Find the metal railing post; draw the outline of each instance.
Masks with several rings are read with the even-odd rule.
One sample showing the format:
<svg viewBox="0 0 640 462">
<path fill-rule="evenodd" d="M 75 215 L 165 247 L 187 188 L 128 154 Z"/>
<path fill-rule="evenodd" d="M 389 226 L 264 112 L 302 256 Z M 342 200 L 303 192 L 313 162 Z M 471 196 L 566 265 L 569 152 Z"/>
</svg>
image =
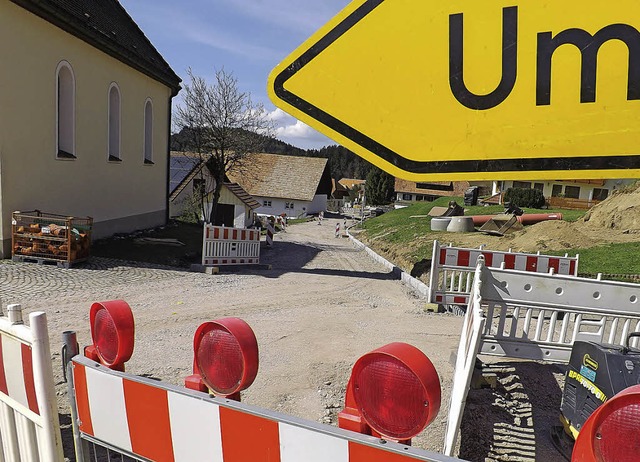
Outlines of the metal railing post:
<svg viewBox="0 0 640 462">
<path fill-rule="evenodd" d="M 78 415 L 75 396 L 75 389 L 73 379 L 73 364 L 71 359 L 80 353 L 76 332 L 74 331 L 65 331 L 62 335 L 63 339 L 62 358 L 63 375 L 67 384 L 67 390 L 70 407 L 73 433 L 75 456 L 77 462 L 87 462 L 90 460 L 84 456 L 89 454 L 88 443 L 81 438 L 79 427 Z"/>
<path fill-rule="evenodd" d="M 13 324 L 23 324 L 22 312 L 22 308 L 20 304 L 9 304 L 7 307 L 9 321 Z"/>
</svg>

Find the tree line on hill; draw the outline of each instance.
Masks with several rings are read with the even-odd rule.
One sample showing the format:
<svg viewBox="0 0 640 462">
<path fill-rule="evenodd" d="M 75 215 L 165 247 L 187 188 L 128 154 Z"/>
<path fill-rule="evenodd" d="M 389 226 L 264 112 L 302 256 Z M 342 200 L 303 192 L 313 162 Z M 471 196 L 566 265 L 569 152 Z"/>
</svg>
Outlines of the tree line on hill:
<svg viewBox="0 0 640 462">
<path fill-rule="evenodd" d="M 307 157 L 319 157 L 328 159 L 328 163 L 332 178 L 339 179 L 344 178 L 365 179 L 371 170 L 376 168 L 371 164 L 343 146 L 337 145 L 331 145 L 323 147 L 320 149 L 310 149 L 308 150 L 296 147 L 273 137 L 266 136 L 258 134 L 251 134 L 261 139 L 259 144 L 262 146 L 262 152 L 266 153 Z M 189 128 L 184 128 L 179 132 L 171 135 L 171 151 L 191 151 L 196 149 L 191 144 L 192 136 Z"/>
<path fill-rule="evenodd" d="M 258 134 L 251 134 L 260 138 L 258 144 L 262 146 L 262 152 L 266 153 L 307 157 L 319 157 L 328 159 L 329 170 L 332 178 L 339 180 L 343 178 L 362 179 L 367 181 L 366 194 L 368 203 L 376 205 L 387 204 L 393 200 L 394 178 L 344 147 L 339 145 L 331 145 L 316 149 L 302 149 L 272 137 Z M 195 149 L 191 144 L 192 136 L 189 132 L 189 128 L 184 128 L 179 132 L 171 135 L 171 151 L 190 151 Z"/>
<path fill-rule="evenodd" d="M 393 200 L 394 178 L 384 172 L 343 146 L 337 145 L 331 145 L 316 149 L 302 149 L 272 137 L 253 133 L 251 135 L 259 138 L 256 144 L 262 147 L 261 151 L 266 153 L 307 157 L 318 157 L 328 159 L 329 170 L 332 178 L 339 180 L 343 178 L 362 179 L 367 181 L 366 195 L 368 203 L 376 205 L 387 204 Z M 195 151 L 195 147 L 191 145 L 193 138 L 189 128 L 184 128 L 179 132 L 171 135 L 171 151 Z"/>
</svg>

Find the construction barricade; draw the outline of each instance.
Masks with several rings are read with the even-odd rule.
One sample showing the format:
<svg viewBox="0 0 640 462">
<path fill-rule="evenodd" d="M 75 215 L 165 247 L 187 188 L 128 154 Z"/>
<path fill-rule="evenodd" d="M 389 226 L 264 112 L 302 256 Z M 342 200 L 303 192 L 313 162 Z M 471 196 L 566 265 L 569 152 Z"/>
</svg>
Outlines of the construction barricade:
<svg viewBox="0 0 640 462">
<path fill-rule="evenodd" d="M 623 346 L 630 332 L 640 332 L 640 284 L 558 275 L 527 273 L 517 271 L 492 269 L 485 266 L 481 268 L 482 285 L 480 302 L 488 322 L 482 336 L 481 353 L 515 358 L 568 363 L 573 342 L 579 340 Z M 636 347 L 639 339 L 635 338 L 630 342 L 632 347 Z"/>
<path fill-rule="evenodd" d="M 270 218 L 267 222 L 266 233 L 266 245 L 270 247 L 273 246 L 273 242 L 275 231 L 275 227 L 274 223 Z"/>
<path fill-rule="evenodd" d="M 482 282 L 477 269 L 473 284 L 473 289 L 471 293 L 472 300 L 465 314 L 459 346 L 457 352 L 447 425 L 445 435 L 444 454 L 453 455 L 463 414 L 466 400 L 481 342 L 481 337 L 486 320 L 481 309 L 480 298 L 480 286 Z"/>
<path fill-rule="evenodd" d="M 357 384 L 375 388 L 397 383 L 414 389 L 418 383 L 424 386 L 422 398 L 406 401 L 396 406 L 401 414 L 411 408 L 404 425 L 389 413 L 389 396 L 371 403 L 369 397 L 380 393 L 367 393 L 363 402 L 348 403 L 355 406 L 345 418 L 348 425 L 358 422 L 371 424 L 371 432 L 358 432 L 295 418 L 240 402 L 240 392 L 250 386 L 257 373 L 259 360 L 257 340 L 250 326 L 240 318 L 225 318 L 202 323 L 195 332 L 193 374 L 185 378 L 184 388 L 124 372 L 133 351 L 135 324 L 131 307 L 123 299 L 92 303 L 90 317 L 92 343 L 81 351 L 73 331 L 64 332 L 63 362 L 65 366 L 72 419 L 76 461 L 83 462 L 101 460 L 178 462 L 211 460 L 221 462 L 322 462 L 329 460 L 338 462 L 413 461 L 450 462 L 463 461 L 436 453 L 413 448 L 401 442 L 425 428 L 437 415 L 440 405 L 440 381 L 430 360 L 416 348 L 402 343 L 389 344 L 362 357 L 357 364 L 363 362 L 369 367 L 358 369 Z M 399 429 L 404 433 L 394 436 L 381 436 L 389 429 L 384 422 L 390 425 L 391 435 Z M 372 368 L 387 370 L 383 375 L 369 373 Z M 374 415 L 373 420 L 367 420 L 364 413 Z"/>
<path fill-rule="evenodd" d="M 614 281 L 608 281 L 547 273 L 537 273 L 491 268 L 485 264 L 484 258 L 479 258 L 475 272 L 469 307 L 466 314 L 456 366 L 445 444 L 445 454 L 452 454 L 455 444 L 473 370 L 468 368 L 469 363 L 473 363 L 477 354 L 485 354 L 527 360 L 539 360 L 565 364 L 569 361 L 573 344 L 577 340 L 624 346 L 631 332 L 640 332 L 640 285 Z M 635 337 L 630 342 L 630 347 L 637 347 L 639 339 Z M 471 334 L 480 327 L 481 334 L 478 338 Z"/>
<path fill-rule="evenodd" d="M 486 267 L 512 269 L 526 272 L 543 273 L 552 272 L 556 274 L 571 275 L 577 276 L 579 256 L 572 257 L 566 256 L 547 256 L 547 255 L 486 250 L 482 248 L 476 249 L 459 248 L 451 246 L 441 246 L 439 242 L 435 239 L 432 254 L 430 277 L 430 293 L 429 298 L 431 303 L 448 306 L 468 305 L 474 270 L 478 256 L 483 255 Z"/>
<path fill-rule="evenodd" d="M 100 363 L 81 354 L 74 331 L 63 332 L 62 361 L 65 367 L 74 439 L 75 461 L 80 462 L 118 460 L 122 462 L 162 461 L 279 462 L 322 462 L 329 460 L 338 462 L 413 461 L 442 462 L 464 462 L 459 459 L 415 448 L 386 439 L 300 419 L 242 403 L 230 397 L 213 397 L 209 393 L 169 384 L 124 372 L 124 362 L 131 356 L 134 327 L 129 306 L 123 300 L 93 303 L 90 312 L 92 344 L 84 348 L 84 354 L 98 358 Z M 22 325 L 20 305 L 10 305 L 10 318 L 0 318 L 1 351 L 0 388 L 0 438 L 3 450 L 0 461 L 63 462 L 64 458 L 57 416 L 57 406 L 45 313 L 38 312 L 30 314 L 31 328 Z M 227 329 L 229 334 L 240 335 L 229 323 L 236 318 L 201 325 Z M 228 338 L 224 335 L 216 340 L 228 346 Z M 399 343 L 386 346 L 397 353 Z M 435 416 L 439 401 L 431 412 Z"/>
<path fill-rule="evenodd" d="M 259 264 L 260 258 L 260 231 L 257 229 L 249 229 L 233 228 L 204 224 L 203 241 L 202 264 L 206 266 L 235 265 L 240 265 Z"/>
<path fill-rule="evenodd" d="M 0 433 L 2 444 L 0 455 L 1 461 L 60 462 L 64 460 L 62 448 L 47 326 L 46 314 L 42 312 L 31 313 L 29 317 L 30 326 L 23 325 L 21 305 L 8 305 L 9 317 L 0 317 Z"/>
<path fill-rule="evenodd" d="M 329 460 L 335 462 L 411 461 L 451 462 L 461 460 L 329 426 L 299 419 L 231 400 L 211 397 L 207 394 L 129 374 L 110 370 L 82 356 L 76 356 L 72 361 L 75 396 L 81 438 L 136 460 L 171 461 L 190 461 L 211 460 L 223 462 L 278 462 L 323 462 Z"/>
</svg>

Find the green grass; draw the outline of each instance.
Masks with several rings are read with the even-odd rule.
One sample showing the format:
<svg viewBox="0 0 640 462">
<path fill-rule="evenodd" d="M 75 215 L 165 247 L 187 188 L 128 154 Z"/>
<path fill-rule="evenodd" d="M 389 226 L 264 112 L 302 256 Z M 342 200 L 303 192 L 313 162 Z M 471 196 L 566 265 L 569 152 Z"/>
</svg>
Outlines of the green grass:
<svg viewBox="0 0 640 462">
<path fill-rule="evenodd" d="M 387 245 L 404 246 L 404 256 L 414 262 L 431 258 L 434 238 L 446 243 L 452 237 L 448 232 L 431 232 L 430 225 L 431 217 L 418 218 L 409 218 L 418 215 L 426 215 L 435 206 L 447 206 L 450 200 L 456 200 L 458 204 L 463 204 L 462 198 L 447 198 L 443 197 L 433 202 L 416 203 L 402 209 L 398 209 L 364 222 L 365 236 L 369 241 L 380 247 Z M 574 249 L 569 255 L 580 254 L 579 270 L 581 274 L 594 275 L 598 273 L 640 275 L 640 243 L 624 243 L 622 244 L 609 244 L 583 249 Z M 585 215 L 586 211 L 551 209 L 524 209 L 525 213 L 562 213 L 565 221 L 573 222 Z M 504 211 L 503 206 L 468 206 L 464 215 L 494 215 Z M 546 254 L 563 255 L 565 251 L 545 251 Z"/>
<path fill-rule="evenodd" d="M 421 233 L 430 232 L 430 225 L 431 217 L 426 217 L 420 221 L 410 217 L 418 215 L 427 215 L 432 208 L 436 206 L 447 207 L 450 200 L 454 200 L 459 204 L 463 204 L 463 199 L 458 197 L 443 197 L 431 202 L 419 202 L 404 208 L 395 210 L 365 222 L 364 227 L 370 237 L 374 238 L 385 234 L 385 240 L 393 243 L 408 242 Z M 565 221 L 576 221 L 586 213 L 585 211 L 550 209 L 536 209 L 524 208 L 525 213 L 562 213 Z M 465 215 L 469 216 L 476 215 L 495 215 L 504 211 L 504 207 L 500 205 L 494 206 L 465 206 Z"/>
<path fill-rule="evenodd" d="M 609 244 L 596 247 L 581 249 L 575 249 L 567 253 L 571 256 L 579 255 L 579 273 L 594 276 L 598 273 L 609 274 L 640 275 L 640 259 L 637 258 L 640 253 L 640 242 Z M 565 252 L 555 251 L 551 251 L 550 254 L 559 255 L 564 255 Z"/>
</svg>

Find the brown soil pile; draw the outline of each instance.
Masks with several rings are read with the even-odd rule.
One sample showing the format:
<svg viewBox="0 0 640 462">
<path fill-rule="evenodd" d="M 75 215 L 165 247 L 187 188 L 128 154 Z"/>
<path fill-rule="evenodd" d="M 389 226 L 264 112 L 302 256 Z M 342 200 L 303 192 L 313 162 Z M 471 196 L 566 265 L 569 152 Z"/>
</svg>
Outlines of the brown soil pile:
<svg viewBox="0 0 640 462">
<path fill-rule="evenodd" d="M 578 222 L 574 223 L 570 223 L 562 221 L 547 221 L 526 227 L 521 231 L 514 234 L 509 246 L 516 252 L 531 252 L 549 250 L 559 250 L 589 247 L 597 244 L 585 233 L 584 226 Z"/>
<path fill-rule="evenodd" d="M 633 187 L 614 192 L 609 198 L 592 208 L 582 219 L 575 222 L 555 221 L 547 221 L 527 226 L 522 230 L 501 237 L 488 235 L 480 232 L 466 233 L 429 232 L 421 236 L 417 236 L 412 245 L 383 243 L 378 239 L 367 239 L 366 234 L 358 236 L 375 250 L 407 271 L 412 271 L 420 262 L 415 261 L 415 247 L 429 245 L 435 238 L 444 244 L 451 244 L 458 247 L 473 248 L 483 245 L 488 249 L 505 251 L 511 249 L 518 252 L 531 252 L 555 250 L 567 250 L 593 247 L 611 243 L 640 242 L 640 182 Z M 418 271 L 417 277 L 425 272 Z"/>
<path fill-rule="evenodd" d="M 640 241 L 640 184 L 638 186 L 614 192 L 609 198 L 592 208 L 582 219 L 572 223 L 556 221 L 543 222 L 527 227 L 513 236 L 511 247 L 517 251 L 533 251 L 549 249 L 558 250 L 593 247 L 607 243 L 616 243 Z"/>
<path fill-rule="evenodd" d="M 605 230 L 611 230 L 625 232 L 640 231 L 640 183 L 637 187 L 616 191 L 606 200 L 592 208 L 582 220 L 590 227 Z"/>
</svg>

